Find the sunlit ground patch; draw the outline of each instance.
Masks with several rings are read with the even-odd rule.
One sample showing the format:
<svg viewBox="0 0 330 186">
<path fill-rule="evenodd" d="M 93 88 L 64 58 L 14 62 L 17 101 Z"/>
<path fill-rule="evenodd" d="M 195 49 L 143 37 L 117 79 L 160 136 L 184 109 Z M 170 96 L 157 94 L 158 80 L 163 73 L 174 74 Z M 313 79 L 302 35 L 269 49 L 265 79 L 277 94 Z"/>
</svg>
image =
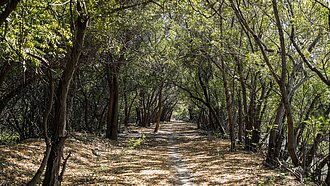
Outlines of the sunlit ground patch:
<svg viewBox="0 0 330 186">
<path fill-rule="evenodd" d="M 118 143 L 112 142 L 106 139 L 92 135 L 83 133 L 74 133 L 75 138 L 71 138 L 66 142 L 65 155 L 70 151 L 74 154 L 69 160 L 62 185 L 178 185 L 183 184 L 186 178 L 187 182 L 196 185 L 256 185 L 260 184 L 277 185 L 300 185 L 291 176 L 283 175 L 278 172 L 266 169 L 261 164 L 263 159 L 260 155 L 241 151 L 229 152 L 229 142 L 224 140 L 216 139 L 212 139 L 208 136 L 200 135 L 193 124 L 179 123 L 162 124 L 160 132 L 156 134 L 153 133 L 153 128 L 144 128 L 130 127 L 129 130 L 135 132 L 128 132 L 121 134 Z M 43 140 L 32 139 L 16 145 L 0 146 L 0 185 L 23 185 L 29 181 L 37 169 L 42 159 L 45 146 Z M 143 133 L 146 137 L 137 147 L 129 148 L 129 141 L 133 138 L 138 139 Z"/>
</svg>

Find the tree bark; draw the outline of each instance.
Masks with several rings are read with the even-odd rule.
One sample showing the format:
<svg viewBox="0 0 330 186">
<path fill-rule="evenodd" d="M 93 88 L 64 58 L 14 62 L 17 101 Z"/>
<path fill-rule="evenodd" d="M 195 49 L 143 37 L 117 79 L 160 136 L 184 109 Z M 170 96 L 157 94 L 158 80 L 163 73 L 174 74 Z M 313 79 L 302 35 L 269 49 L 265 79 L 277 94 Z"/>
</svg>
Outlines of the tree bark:
<svg viewBox="0 0 330 186">
<path fill-rule="evenodd" d="M 46 145 L 46 149 L 45 154 L 42 161 L 40 166 L 33 178 L 26 184 L 29 186 L 33 186 L 37 185 L 44 170 L 47 164 L 48 159 L 49 159 L 51 148 L 51 143 L 50 139 L 48 135 L 48 119 L 52 109 L 54 98 L 55 90 L 55 86 L 54 81 L 51 74 L 51 70 L 50 69 L 48 73 L 49 77 L 49 95 L 46 109 L 43 116 L 43 131 Z"/>
<path fill-rule="evenodd" d="M 53 127 L 53 131 L 51 141 L 51 149 L 43 182 L 43 186 L 53 186 L 60 185 L 59 178 L 60 163 L 67 134 L 66 128 L 67 124 L 67 120 L 66 116 L 67 112 L 67 99 L 68 93 L 73 75 L 77 67 L 81 53 L 84 41 L 85 33 L 87 26 L 88 20 L 89 18 L 85 16 L 83 12 L 79 2 L 77 4 L 77 9 L 80 13 L 77 18 L 76 23 L 77 28 L 73 45 L 70 55 L 62 75 L 56 92 L 55 107 L 55 112 L 54 119 L 52 123 Z"/>
<path fill-rule="evenodd" d="M 158 105 L 158 109 L 156 121 L 156 125 L 154 131 L 154 133 L 157 133 L 158 132 L 160 127 L 160 123 L 162 111 L 162 95 L 163 83 L 162 81 L 159 92 Z"/>
<path fill-rule="evenodd" d="M 239 143 L 242 143 L 243 141 L 242 137 L 243 135 L 243 112 L 242 105 L 241 94 L 240 92 L 242 91 L 238 91 L 237 95 L 238 97 L 238 139 Z"/>
<path fill-rule="evenodd" d="M 239 103 L 238 107 L 239 126 L 238 139 L 241 143 L 243 142 L 242 138 L 243 134 L 243 130 L 244 128 L 247 124 L 248 119 L 247 110 L 247 97 L 245 81 L 243 75 L 243 71 L 242 62 L 239 57 L 234 56 L 236 60 L 237 64 L 238 72 L 239 76 L 239 80 L 241 88 L 242 96 L 239 92 L 238 95 L 238 103 Z M 244 146 L 247 148 L 249 145 Z M 248 126 L 248 128 L 249 128 L 251 129 L 252 128 Z M 248 136 L 244 136 L 246 137 Z M 244 138 L 246 139 L 248 138 Z"/>
<path fill-rule="evenodd" d="M 88 99 L 87 95 L 84 91 L 83 89 L 82 91 L 83 98 L 84 114 L 84 121 L 85 129 L 83 130 L 86 130 L 90 132 L 91 132 L 89 125 L 88 119 L 88 115 L 90 114 L 88 111 Z"/>
<path fill-rule="evenodd" d="M 318 133 L 314 140 L 312 147 L 310 148 L 307 154 L 306 160 L 307 161 L 303 162 L 304 170 L 308 172 L 311 164 L 318 149 L 318 146 L 321 141 L 321 139 L 323 135 L 320 133 Z"/>
<path fill-rule="evenodd" d="M 223 84 L 225 93 L 226 104 L 226 108 L 228 117 L 228 121 L 230 138 L 231 143 L 230 150 L 234 150 L 235 148 L 235 141 L 234 124 L 233 111 L 233 107 L 232 102 L 233 104 L 232 96 L 229 88 L 226 74 L 228 73 L 227 71 L 227 67 L 224 61 L 224 57 L 221 55 L 220 57 L 222 69 L 223 70 L 222 73 Z M 223 19 L 221 15 L 220 20 L 220 39 L 223 40 Z M 222 4 L 219 9 L 222 11 Z M 223 42 L 221 42 L 221 46 L 223 47 Z"/>
<path fill-rule="evenodd" d="M 309 109 L 304 109 L 307 110 L 307 111 L 304 117 L 295 131 L 296 136 L 296 140 L 297 144 L 299 144 L 303 134 L 304 130 L 306 126 L 306 120 L 308 120 L 311 114 L 312 113 L 315 106 L 315 105 L 319 99 L 320 97 L 320 95 L 316 95 L 313 99 L 312 102 L 308 108 Z"/>
<path fill-rule="evenodd" d="M 254 91 L 254 99 L 251 99 L 251 101 L 254 101 L 253 106 L 253 114 L 251 114 L 253 118 L 253 122 L 252 141 L 252 145 L 254 149 L 252 150 L 257 150 L 258 147 L 259 149 L 259 145 L 261 137 L 261 119 L 264 112 L 264 110 L 266 106 L 267 98 L 270 92 L 270 88 L 267 92 L 266 89 L 266 83 L 262 82 L 261 83 L 261 90 L 260 97 L 257 99 L 256 100 L 257 91 Z M 253 89 L 255 89 L 257 85 L 253 85 Z M 263 108 L 262 105 L 265 105 Z"/>
<path fill-rule="evenodd" d="M 328 133 L 328 138 L 329 142 L 328 145 L 328 149 L 329 153 L 327 159 L 327 167 L 328 165 L 327 176 L 325 182 L 328 186 L 330 185 L 330 167 L 329 169 L 330 165 L 330 130 Z"/>
<path fill-rule="evenodd" d="M 107 123 L 106 138 L 108 138 L 112 140 L 118 140 L 118 116 L 119 110 L 118 112 L 119 100 L 119 87 L 118 82 L 117 71 L 116 67 L 111 66 L 113 65 L 108 64 L 107 72 L 108 80 L 109 91 L 108 110 Z"/>
<path fill-rule="evenodd" d="M 130 118 L 130 114 L 134 103 L 136 98 L 137 98 L 138 94 L 139 93 L 136 93 L 130 103 L 129 105 L 128 103 L 128 99 L 126 93 L 125 94 L 124 98 L 125 100 L 125 110 L 124 108 L 125 112 L 124 110 L 125 114 L 124 125 L 127 126 L 128 126 L 128 123 Z"/>
<path fill-rule="evenodd" d="M 230 138 L 231 144 L 230 149 L 233 150 L 235 149 L 235 140 L 234 127 L 233 110 L 231 95 L 231 93 L 228 86 L 228 83 L 226 75 L 227 72 L 223 58 L 221 62 L 223 70 L 222 74 L 223 84 L 225 92 L 226 104 L 226 108 L 228 116 L 228 121 Z"/>
<path fill-rule="evenodd" d="M 124 98 L 124 126 L 126 127 L 128 126 L 129 116 L 128 100 L 128 98 L 127 94 L 129 94 L 129 93 L 125 91 L 123 94 Z"/>
<path fill-rule="evenodd" d="M 280 46 L 281 60 L 282 64 L 281 65 L 282 69 L 280 82 L 279 86 L 280 86 L 282 98 L 284 105 L 287 120 L 288 130 L 288 151 L 293 163 L 295 166 L 299 166 L 300 162 L 298 158 L 295 150 L 296 146 L 295 141 L 294 127 L 294 123 L 292 114 L 291 105 L 289 100 L 288 91 L 286 84 L 287 72 L 287 66 L 286 53 L 285 40 L 282 25 L 280 21 L 279 15 L 277 7 L 277 2 L 276 0 L 272 0 L 273 7 L 275 19 L 276 21 L 276 25 L 278 29 L 280 42 Z"/>
<path fill-rule="evenodd" d="M 285 112 L 283 103 L 281 102 L 277 109 L 277 112 L 274 123 L 274 127 L 271 128 L 270 133 L 268 149 L 268 151 L 266 159 L 267 164 L 268 164 L 271 166 L 273 166 L 277 164 L 277 160 L 279 156 L 280 153 L 283 140 L 282 138 L 283 124 L 283 120 Z"/>
</svg>

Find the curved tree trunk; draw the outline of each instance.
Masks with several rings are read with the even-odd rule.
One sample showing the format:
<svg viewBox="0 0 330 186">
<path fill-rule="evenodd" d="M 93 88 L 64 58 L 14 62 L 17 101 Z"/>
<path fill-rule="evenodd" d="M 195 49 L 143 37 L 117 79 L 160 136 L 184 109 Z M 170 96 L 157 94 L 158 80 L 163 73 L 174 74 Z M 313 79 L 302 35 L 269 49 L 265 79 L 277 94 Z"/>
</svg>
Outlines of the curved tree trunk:
<svg viewBox="0 0 330 186">
<path fill-rule="evenodd" d="M 66 129 L 67 121 L 66 115 L 67 111 L 67 99 L 68 93 L 73 75 L 77 67 L 81 53 L 82 48 L 84 41 L 85 33 L 88 21 L 88 17 L 87 19 L 82 12 L 77 18 L 76 22 L 77 30 L 75 36 L 75 38 L 71 52 L 65 68 L 59 83 L 56 93 L 55 108 L 55 112 L 54 119 L 52 124 L 53 130 L 51 141 L 51 149 L 43 182 L 43 186 L 50 186 L 59 185 L 59 178 L 60 164 L 64 146 L 67 135 Z M 80 13 L 82 9 L 80 6 L 79 1 L 77 4 L 77 9 Z"/>
<path fill-rule="evenodd" d="M 277 2 L 278 1 L 274 0 L 272 2 L 273 6 L 274 14 L 279 35 L 280 42 L 281 66 L 282 70 L 281 71 L 281 77 L 279 82 L 280 90 L 281 88 L 281 93 L 286 115 L 288 127 L 288 151 L 293 163 L 295 166 L 299 166 L 300 162 L 298 158 L 295 150 L 296 146 L 295 142 L 294 125 L 293 117 L 291 107 L 290 100 L 289 102 L 288 89 L 286 84 L 287 74 L 287 66 L 286 53 L 285 40 L 281 22 L 280 21 L 279 15 L 277 7 Z"/>
<path fill-rule="evenodd" d="M 49 87 L 50 91 L 48 99 L 46 111 L 44 112 L 43 119 L 43 129 L 46 146 L 46 151 L 40 166 L 33 178 L 27 183 L 27 186 L 33 186 L 37 185 L 44 170 L 47 164 L 48 159 L 49 159 L 51 148 L 51 143 L 50 139 L 48 135 L 48 120 L 50 113 L 51 113 L 54 99 L 55 89 L 54 79 L 52 77 L 50 69 L 49 71 Z"/>
</svg>

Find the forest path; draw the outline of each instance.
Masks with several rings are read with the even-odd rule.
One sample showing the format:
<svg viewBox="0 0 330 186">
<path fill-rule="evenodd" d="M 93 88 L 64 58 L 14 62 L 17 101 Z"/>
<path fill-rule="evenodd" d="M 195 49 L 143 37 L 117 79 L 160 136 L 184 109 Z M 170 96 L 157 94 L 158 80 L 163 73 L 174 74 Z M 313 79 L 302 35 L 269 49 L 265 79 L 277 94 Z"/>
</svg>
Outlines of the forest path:
<svg viewBox="0 0 330 186">
<path fill-rule="evenodd" d="M 173 167 L 175 168 L 176 172 L 176 176 L 180 185 L 189 186 L 193 185 L 193 177 L 190 170 L 189 170 L 187 166 L 184 158 L 181 153 L 179 149 L 178 144 L 182 139 L 183 138 L 188 138 L 198 136 L 198 134 L 193 136 L 185 130 L 185 127 L 181 127 L 180 123 L 171 123 L 166 125 L 165 125 L 162 130 L 163 131 L 168 131 L 169 135 L 169 141 L 168 139 L 169 147 L 168 145 L 170 159 L 173 163 Z"/>
<path fill-rule="evenodd" d="M 159 133 L 153 133 L 153 127 L 147 128 L 138 128 L 131 125 L 125 133 L 120 134 L 118 142 L 113 142 L 101 137 L 84 133 L 73 133 L 72 137 L 66 142 L 65 155 L 71 150 L 72 156 L 69 160 L 62 185 L 164 185 L 168 186 L 175 185 L 269 185 L 300 185 L 293 178 L 275 171 L 266 169 L 262 165 L 263 157 L 258 154 L 248 153 L 240 150 L 229 152 L 229 141 L 215 138 L 201 134 L 194 124 L 179 122 L 162 123 Z M 0 145 L 0 185 L 23 185 L 31 178 L 38 167 L 43 156 L 44 148 L 44 143 L 42 139 L 31 139 L 16 145 Z"/>
</svg>

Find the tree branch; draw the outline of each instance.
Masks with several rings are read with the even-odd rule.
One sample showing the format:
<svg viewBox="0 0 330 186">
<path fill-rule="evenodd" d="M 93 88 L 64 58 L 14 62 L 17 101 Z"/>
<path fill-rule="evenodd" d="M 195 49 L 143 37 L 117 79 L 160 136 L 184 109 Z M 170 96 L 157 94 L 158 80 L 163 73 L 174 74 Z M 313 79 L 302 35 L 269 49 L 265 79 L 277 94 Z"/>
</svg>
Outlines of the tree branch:
<svg viewBox="0 0 330 186">
<path fill-rule="evenodd" d="M 306 64 L 308 68 L 317 74 L 317 75 L 321 80 L 322 81 L 327 85 L 330 86 L 330 80 L 325 77 L 317 68 L 313 66 L 302 52 L 300 48 L 297 44 L 294 37 L 294 26 L 292 25 L 291 35 L 290 39 L 293 45 L 302 59 L 305 64 Z"/>
<path fill-rule="evenodd" d="M 236 15 L 243 27 L 245 27 L 248 32 L 251 33 L 256 43 L 259 47 L 261 51 L 261 52 L 266 64 L 268 67 L 272 75 L 277 83 L 280 84 L 280 77 L 276 73 L 273 67 L 270 62 L 265 50 L 263 42 L 261 40 L 253 30 L 251 29 L 243 16 L 242 12 L 240 11 L 239 7 L 236 7 L 236 6 L 233 1 L 234 0 L 230 0 L 231 6 L 234 11 Z"/>
<path fill-rule="evenodd" d="M 318 0 L 313 0 L 322 6 L 323 7 L 329 10 L 330 12 L 330 8 L 326 5 Z"/>
</svg>

